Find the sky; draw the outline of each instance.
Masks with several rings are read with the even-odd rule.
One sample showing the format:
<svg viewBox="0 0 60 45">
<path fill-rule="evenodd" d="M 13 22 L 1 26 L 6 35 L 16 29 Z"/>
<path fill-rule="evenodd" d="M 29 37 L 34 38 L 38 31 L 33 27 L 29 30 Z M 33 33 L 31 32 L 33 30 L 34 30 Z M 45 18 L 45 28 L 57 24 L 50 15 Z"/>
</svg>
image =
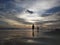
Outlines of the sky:
<svg viewBox="0 0 60 45">
<path fill-rule="evenodd" d="M 0 0 L 0 25 L 3 26 L 1 25 L 10 26 L 12 27 L 14 25 L 21 25 L 25 24 L 23 25 L 36 24 L 42 24 L 43 22 L 43 24 L 47 23 L 47 25 L 52 25 L 50 24 L 54 25 L 52 24 L 56 25 L 54 24 L 59 25 L 60 23 L 60 0 Z"/>
</svg>

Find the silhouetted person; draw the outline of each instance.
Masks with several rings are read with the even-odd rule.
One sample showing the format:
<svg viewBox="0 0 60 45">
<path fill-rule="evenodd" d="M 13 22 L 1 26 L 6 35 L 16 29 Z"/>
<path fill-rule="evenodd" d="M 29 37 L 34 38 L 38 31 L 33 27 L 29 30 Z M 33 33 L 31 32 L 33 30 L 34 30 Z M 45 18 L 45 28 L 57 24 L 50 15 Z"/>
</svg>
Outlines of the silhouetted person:
<svg viewBox="0 0 60 45">
<path fill-rule="evenodd" d="M 37 25 L 37 32 L 39 32 L 39 27 Z"/>
<path fill-rule="evenodd" d="M 37 37 L 39 37 L 39 26 L 37 26 Z"/>
<path fill-rule="evenodd" d="M 32 30 L 34 30 L 34 23 L 32 26 Z"/>
<path fill-rule="evenodd" d="M 34 23 L 32 26 L 32 35 L 34 38 Z"/>
</svg>

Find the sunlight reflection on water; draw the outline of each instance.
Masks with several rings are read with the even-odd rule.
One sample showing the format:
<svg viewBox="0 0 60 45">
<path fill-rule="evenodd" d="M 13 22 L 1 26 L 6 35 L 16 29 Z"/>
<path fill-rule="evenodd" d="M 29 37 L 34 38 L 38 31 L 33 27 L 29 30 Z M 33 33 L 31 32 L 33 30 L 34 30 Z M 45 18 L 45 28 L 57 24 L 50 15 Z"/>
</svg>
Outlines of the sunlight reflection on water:
<svg viewBox="0 0 60 45">
<path fill-rule="evenodd" d="M 26 42 L 32 43 L 36 42 L 32 40 L 27 40 Z"/>
</svg>

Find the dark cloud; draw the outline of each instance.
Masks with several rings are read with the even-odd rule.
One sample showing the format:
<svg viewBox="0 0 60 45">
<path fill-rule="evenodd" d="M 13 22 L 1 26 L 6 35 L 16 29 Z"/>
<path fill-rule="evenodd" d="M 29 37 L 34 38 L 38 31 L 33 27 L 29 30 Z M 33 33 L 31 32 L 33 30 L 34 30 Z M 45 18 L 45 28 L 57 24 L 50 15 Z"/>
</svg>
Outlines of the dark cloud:
<svg viewBox="0 0 60 45">
<path fill-rule="evenodd" d="M 16 7 L 14 4 L 10 3 L 11 4 L 8 3 L 6 4 L 4 4 L 0 5 L 1 7 L 0 8 L 0 12 L 13 14 L 14 13 L 20 13 L 25 9 L 21 7 Z M 3 6 L 2 7 L 2 5 L 3 5 Z"/>
<path fill-rule="evenodd" d="M 30 13 L 31 14 L 35 13 L 33 11 L 27 10 L 26 12 Z"/>
<path fill-rule="evenodd" d="M 0 3 L 7 3 L 9 1 L 14 1 L 12 0 L 0 0 Z"/>
</svg>

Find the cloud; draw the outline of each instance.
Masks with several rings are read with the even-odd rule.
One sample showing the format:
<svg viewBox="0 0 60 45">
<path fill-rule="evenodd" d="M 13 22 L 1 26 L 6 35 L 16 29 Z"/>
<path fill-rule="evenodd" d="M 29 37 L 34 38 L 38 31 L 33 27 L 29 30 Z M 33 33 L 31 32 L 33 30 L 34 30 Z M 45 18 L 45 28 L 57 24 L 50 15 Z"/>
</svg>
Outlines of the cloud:
<svg viewBox="0 0 60 45">
<path fill-rule="evenodd" d="M 33 22 L 39 22 L 40 23 L 40 22 L 44 22 L 44 21 L 52 21 L 53 20 L 54 21 L 54 20 L 57 20 L 58 18 L 57 13 L 56 16 L 51 16 L 56 14 L 50 14 L 50 13 L 55 13 L 60 11 L 60 7 L 59 6 L 60 6 L 60 3 L 59 2 L 60 2 L 60 0 L 2 0 L 2 1 L 0 1 L 0 16 L 3 19 L 6 18 L 11 20 L 14 20 L 25 24 L 31 24 L 31 21 L 33 21 Z M 26 12 L 27 10 L 33 11 L 34 13 L 33 14 L 30 14 Z M 49 17 L 48 14 L 44 14 L 44 13 L 49 13 Z M 45 16 L 47 16 L 46 18 Z M 24 17 L 24 16 L 26 16 Z M 43 14 L 44 14 L 44 15 Z M 42 17 L 41 17 L 42 16 Z M 56 17 L 56 18 L 55 18 Z M 32 18 L 32 19 L 31 19 Z M 60 18 L 59 19 L 60 19 Z"/>
<path fill-rule="evenodd" d="M 56 7 L 54 7 L 48 10 L 45 11 L 47 12 L 45 12 L 40 16 L 44 16 L 42 17 L 47 16 L 55 14 L 53 13 L 57 14 L 55 13 L 60 12 L 60 6 Z"/>
<path fill-rule="evenodd" d="M 38 24 L 42 24 L 45 25 L 43 24 L 49 25 L 53 25 L 51 26 L 56 25 L 53 27 L 59 27 L 60 23 L 60 14 L 59 16 L 60 12 L 55 12 L 57 13 L 47 16 L 45 16 L 42 22 L 38 22 Z"/>
</svg>

